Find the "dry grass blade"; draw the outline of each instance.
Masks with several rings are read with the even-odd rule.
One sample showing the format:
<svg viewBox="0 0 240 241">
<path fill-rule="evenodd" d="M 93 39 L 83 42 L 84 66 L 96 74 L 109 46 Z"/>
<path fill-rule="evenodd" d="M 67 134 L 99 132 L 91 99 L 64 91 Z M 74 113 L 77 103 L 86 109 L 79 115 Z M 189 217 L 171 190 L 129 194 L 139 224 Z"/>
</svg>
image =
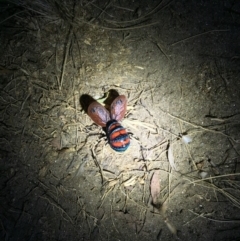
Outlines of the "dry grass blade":
<svg viewBox="0 0 240 241">
<path fill-rule="evenodd" d="M 131 127 L 135 129 L 136 127 L 134 126 L 140 126 L 150 130 L 150 131 L 155 132 L 156 132 L 156 127 L 153 125 L 149 123 L 143 122 L 138 120 L 134 120 L 124 119 L 124 121 L 122 121 Z"/>
<path fill-rule="evenodd" d="M 166 218 L 165 221 L 166 224 L 171 233 L 176 237 L 177 235 L 177 230 L 173 224 L 167 219 L 169 218 Z"/>
<path fill-rule="evenodd" d="M 124 186 L 125 187 L 131 186 L 135 184 L 136 182 L 136 176 L 133 176 L 131 177 L 125 181 L 122 182 L 122 183 Z"/>
<path fill-rule="evenodd" d="M 118 177 L 117 179 L 114 179 L 108 180 L 108 185 L 107 183 L 108 188 L 114 187 L 119 181 Z"/>
<path fill-rule="evenodd" d="M 176 167 L 173 153 L 172 149 L 172 145 L 170 143 L 167 151 L 168 160 L 170 165 L 173 170 L 176 170 Z"/>
</svg>

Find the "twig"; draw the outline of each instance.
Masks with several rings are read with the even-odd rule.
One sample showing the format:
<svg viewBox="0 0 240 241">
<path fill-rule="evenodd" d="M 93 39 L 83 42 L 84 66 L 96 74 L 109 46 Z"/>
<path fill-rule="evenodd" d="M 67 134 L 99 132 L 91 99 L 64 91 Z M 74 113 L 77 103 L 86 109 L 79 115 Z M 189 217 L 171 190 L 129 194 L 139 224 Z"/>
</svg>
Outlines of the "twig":
<svg viewBox="0 0 240 241">
<path fill-rule="evenodd" d="M 235 142 L 239 142 L 236 140 L 235 140 L 230 136 L 220 131 L 215 130 L 211 129 L 195 124 L 192 123 L 182 119 L 182 118 L 175 116 L 161 109 L 161 111 L 170 116 L 173 118 L 174 118 L 183 122 L 190 125 L 203 130 L 206 131 L 211 132 L 213 133 L 222 135 L 226 137 Z"/>
<path fill-rule="evenodd" d="M 20 112 L 22 111 L 27 100 L 31 95 L 30 92 L 22 103 L 21 107 Z"/>
<path fill-rule="evenodd" d="M 60 80 L 60 84 L 59 88 L 60 90 L 62 89 L 63 79 L 65 71 L 65 68 L 69 52 L 70 44 L 70 43 L 72 39 L 73 29 L 72 25 L 71 25 L 68 33 L 67 42 L 65 49 L 65 53 L 64 60 L 62 66 L 62 68 Z"/>
<path fill-rule="evenodd" d="M 224 177 L 235 176 L 240 176 L 240 173 L 234 173 L 232 174 L 227 174 L 216 176 L 206 178 L 193 181 L 191 181 L 192 184 L 203 181 L 215 179 Z"/>
<path fill-rule="evenodd" d="M 163 6 L 161 6 L 161 5 L 163 1 L 164 0 L 161 0 L 153 9 L 146 14 L 136 19 L 129 20 L 125 21 L 121 21 L 105 20 L 108 22 L 115 24 L 119 24 L 130 23 L 145 19 L 155 12 L 157 12 L 164 9 L 166 7 L 174 0 L 171 0 Z M 116 6 L 112 5 L 117 8 L 121 8 L 123 9 L 122 7 Z M 131 11 L 133 10 L 130 9 L 125 9 Z"/>
<path fill-rule="evenodd" d="M 100 25 L 93 24 L 88 21 L 80 20 L 81 25 L 83 23 L 89 25 L 93 27 L 100 28 L 108 30 L 113 30 L 117 31 L 130 30 L 143 28 L 152 26 L 160 23 L 158 22 L 159 21 L 155 22 L 143 25 L 138 25 L 123 27 L 116 28 L 110 27 L 98 26 Z M 80 26 L 79 25 L 78 21 L 76 24 L 75 22 L 76 26 Z"/>
<path fill-rule="evenodd" d="M 157 46 L 157 47 L 164 56 L 169 60 L 170 60 L 170 59 L 165 52 L 162 47 L 158 42 L 151 40 L 149 41 L 151 42 Z"/>
<path fill-rule="evenodd" d="M 201 214 L 195 213 L 195 212 L 191 210 L 187 210 L 192 213 L 198 217 L 202 217 L 202 218 L 216 222 L 225 223 L 229 223 L 236 222 L 234 223 L 238 222 L 236 223 L 240 222 L 240 220 L 220 220 L 207 217 L 203 213 Z M 186 225 L 185 223 L 184 225 Z"/>
<path fill-rule="evenodd" d="M 78 94 L 80 94 L 76 91 L 74 94 L 74 98 L 75 106 L 74 105 L 75 109 L 75 122 L 77 123 L 78 114 L 77 109 L 78 111 L 78 102 L 79 104 L 78 99 Z M 78 131 L 78 126 L 76 126 L 76 145 L 78 148 L 78 136 L 79 138 Z"/>
<path fill-rule="evenodd" d="M 238 208 L 240 208 L 240 200 L 239 200 L 234 196 L 231 194 L 227 192 L 221 188 L 218 187 L 211 182 L 212 183 L 206 182 L 205 183 L 206 185 L 196 183 L 198 182 L 196 181 L 201 181 L 205 179 L 203 179 L 195 181 L 192 182 L 191 180 L 187 179 L 185 180 L 187 180 L 191 183 L 189 184 L 196 184 L 202 186 L 206 188 L 211 188 L 216 190 L 220 193 L 222 194 L 229 199 L 232 203 L 234 205 Z M 240 175 L 239 173 L 238 175 Z"/>
<path fill-rule="evenodd" d="M 187 144 L 185 142 L 184 145 L 191 160 L 195 168 L 195 170 L 198 170 L 197 166 L 195 162 L 196 161 L 194 161 L 189 149 Z M 179 119 L 180 133 L 183 133 L 182 124 L 180 120 Z"/>
<path fill-rule="evenodd" d="M 26 10 L 22 10 L 24 11 L 20 11 L 16 13 L 15 13 L 10 16 L 6 18 L 2 21 L 1 20 L 0 25 L 9 19 L 21 13 L 26 12 L 28 11 Z"/>
<path fill-rule="evenodd" d="M 118 234 L 119 232 L 114 222 L 113 215 L 112 217 L 113 209 L 113 205 L 112 204 L 114 200 L 112 200 L 111 205 L 111 210 L 110 214 L 112 223 L 114 227 L 117 232 Z M 115 200 L 115 197 L 114 198 Z"/>
<path fill-rule="evenodd" d="M 64 209 L 57 204 L 50 201 L 49 198 L 48 198 L 44 196 L 40 196 L 40 198 L 47 200 L 51 205 L 55 207 L 67 216 L 68 220 L 72 223 L 70 224 L 74 224 L 73 220 L 71 218 Z"/>
<path fill-rule="evenodd" d="M 103 186 L 104 179 L 102 169 L 100 165 L 97 160 L 95 152 L 93 148 L 94 147 L 91 148 L 93 159 L 94 157 L 94 161 L 96 165 L 99 169 L 99 172 L 102 180 L 102 184 Z"/>
<path fill-rule="evenodd" d="M 212 30 L 202 33 L 192 36 L 191 36 L 187 38 L 183 39 L 171 44 L 171 46 L 173 46 L 179 43 L 192 39 L 196 37 L 198 37 L 209 33 L 218 32 L 226 32 L 231 30 L 227 29 L 225 30 Z"/>
<path fill-rule="evenodd" d="M 156 131 L 155 126 L 149 123 L 144 122 L 137 120 L 131 119 L 133 120 L 128 119 L 124 119 L 124 121 L 122 121 L 131 127 L 132 128 L 136 128 L 132 125 L 135 125 L 143 127 L 150 130 L 151 131 L 155 133 Z"/>
<path fill-rule="evenodd" d="M 150 16 L 154 11 L 155 10 L 158 8 L 162 1 L 159 4 L 148 13 L 138 18 L 124 21 L 118 21 L 110 20 L 106 19 L 107 22 L 114 24 L 124 24 L 138 22 L 140 20 L 146 20 L 148 16 Z M 121 8 L 122 7 L 114 6 L 117 8 Z M 127 10 L 131 11 L 131 9 L 124 9 Z M 133 10 L 132 10 L 133 12 L 135 11 Z"/>
<path fill-rule="evenodd" d="M 91 21 L 96 20 L 100 18 L 103 13 L 104 13 L 113 18 L 115 16 L 113 16 L 106 12 L 106 9 L 111 5 L 111 1 L 108 1 L 108 2 L 104 7 L 103 9 L 99 8 L 99 7 L 91 2 L 89 3 L 101 11 L 97 17 L 89 21 Z"/>
</svg>

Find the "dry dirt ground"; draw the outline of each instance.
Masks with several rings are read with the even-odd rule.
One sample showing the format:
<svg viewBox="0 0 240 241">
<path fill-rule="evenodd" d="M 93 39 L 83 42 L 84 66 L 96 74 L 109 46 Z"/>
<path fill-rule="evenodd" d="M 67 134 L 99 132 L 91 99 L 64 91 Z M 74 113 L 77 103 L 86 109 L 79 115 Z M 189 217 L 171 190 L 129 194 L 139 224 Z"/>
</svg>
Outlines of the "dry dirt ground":
<svg viewBox="0 0 240 241">
<path fill-rule="evenodd" d="M 236 0 L 221 1 L 193 0 L 153 0 L 149 1 L 119 0 L 100 1 L 94 0 L 58 1 L 54 0 L 20 1 L 15 0 L 0 2 L 0 56 L 0 119 L 0 172 L 0 239 L 5 241 L 26 240 L 118 241 L 131 240 L 206 240 L 227 241 L 240 240 L 240 2 Z M 87 116 L 80 103 L 81 96 L 86 93 L 97 100 L 113 89 L 129 98 L 127 112 L 121 124 L 128 130 L 132 143 L 126 152 L 119 154 L 110 148 L 104 131 Z"/>
</svg>

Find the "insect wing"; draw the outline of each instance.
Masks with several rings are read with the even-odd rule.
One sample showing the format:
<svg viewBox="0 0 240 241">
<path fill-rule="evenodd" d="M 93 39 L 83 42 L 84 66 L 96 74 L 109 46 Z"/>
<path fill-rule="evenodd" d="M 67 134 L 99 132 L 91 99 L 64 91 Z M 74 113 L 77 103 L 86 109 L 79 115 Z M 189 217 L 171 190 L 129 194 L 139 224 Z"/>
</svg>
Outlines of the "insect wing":
<svg viewBox="0 0 240 241">
<path fill-rule="evenodd" d="M 121 95 L 114 99 L 114 100 L 111 105 L 110 111 L 111 115 L 111 119 L 113 119 L 119 121 L 124 118 L 125 112 L 126 114 L 127 102 L 127 98 L 123 95 Z"/>
<path fill-rule="evenodd" d="M 103 127 L 105 127 L 107 122 L 110 120 L 110 116 L 109 111 L 105 108 L 99 103 L 96 101 L 95 101 L 91 103 L 88 108 L 87 113 L 94 122 L 99 125 Z"/>
<path fill-rule="evenodd" d="M 126 151 L 130 144 L 130 139 L 128 134 L 125 128 L 120 125 L 116 120 L 112 120 L 107 123 L 107 135 L 109 143 L 112 149 L 118 152 L 122 152 Z"/>
</svg>

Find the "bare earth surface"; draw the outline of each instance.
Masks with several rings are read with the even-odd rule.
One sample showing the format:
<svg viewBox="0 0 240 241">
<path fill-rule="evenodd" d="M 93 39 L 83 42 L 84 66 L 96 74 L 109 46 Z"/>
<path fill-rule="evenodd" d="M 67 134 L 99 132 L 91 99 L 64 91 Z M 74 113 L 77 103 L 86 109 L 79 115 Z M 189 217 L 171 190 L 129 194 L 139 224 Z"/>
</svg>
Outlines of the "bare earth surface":
<svg viewBox="0 0 240 241">
<path fill-rule="evenodd" d="M 202 241 L 206 240 L 227 241 L 240 240 L 240 2 L 235 0 L 217 1 L 196 1 L 192 0 L 174 1 L 136 1 L 132 0 L 88 1 L 69 1 L 39 0 L 35 1 L 24 1 L 0 2 L 0 37 L 0 162 L 0 239 L 5 241 L 26 240 L 114 241 L 135 240 L 189 240 Z M 131 140 L 130 148 L 121 155 L 110 148 L 104 131 L 87 116 L 80 103 L 81 95 L 87 94 L 98 100 L 112 89 L 128 98 L 127 114 L 121 124 L 128 130 Z"/>
</svg>

